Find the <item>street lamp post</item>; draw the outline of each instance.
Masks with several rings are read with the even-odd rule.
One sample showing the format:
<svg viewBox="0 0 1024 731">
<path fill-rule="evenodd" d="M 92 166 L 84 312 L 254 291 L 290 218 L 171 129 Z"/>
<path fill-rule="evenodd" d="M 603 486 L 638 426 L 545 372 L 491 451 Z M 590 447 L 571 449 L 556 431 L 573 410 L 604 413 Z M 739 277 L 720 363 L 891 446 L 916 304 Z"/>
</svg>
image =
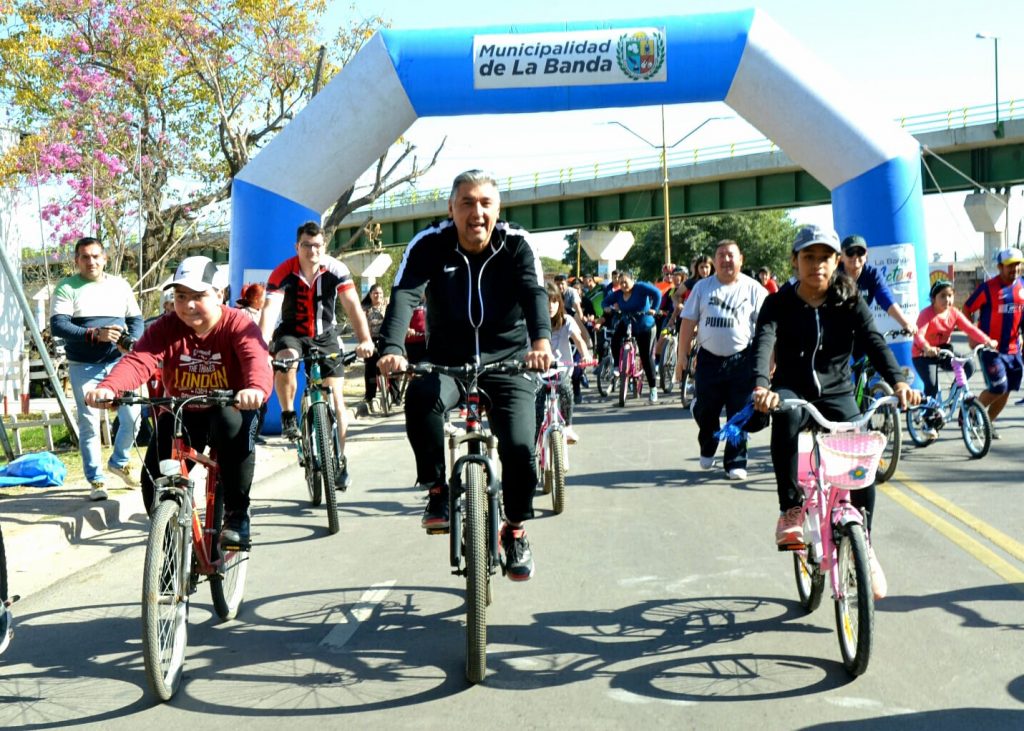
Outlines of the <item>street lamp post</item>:
<svg viewBox="0 0 1024 731">
<path fill-rule="evenodd" d="M 661 150 L 661 157 L 664 224 L 664 264 L 671 264 L 670 221 L 669 180 L 667 158 L 667 151 L 679 145 L 711 121 L 733 119 L 728 116 L 714 116 L 706 119 L 670 145 L 667 144 L 665 121 L 664 105 L 661 105 L 661 134 L 662 139 L 660 145 L 653 143 L 621 122 L 615 121 L 607 122 L 622 128 L 652 148 Z"/>
<path fill-rule="evenodd" d="M 999 115 L 999 53 L 998 51 L 999 37 L 991 34 L 977 32 L 976 39 L 991 39 L 994 43 L 994 68 L 995 90 L 995 114 L 996 126 L 994 132 L 996 138 L 1003 138 L 1004 134 L 1003 124 L 1000 120 Z"/>
</svg>

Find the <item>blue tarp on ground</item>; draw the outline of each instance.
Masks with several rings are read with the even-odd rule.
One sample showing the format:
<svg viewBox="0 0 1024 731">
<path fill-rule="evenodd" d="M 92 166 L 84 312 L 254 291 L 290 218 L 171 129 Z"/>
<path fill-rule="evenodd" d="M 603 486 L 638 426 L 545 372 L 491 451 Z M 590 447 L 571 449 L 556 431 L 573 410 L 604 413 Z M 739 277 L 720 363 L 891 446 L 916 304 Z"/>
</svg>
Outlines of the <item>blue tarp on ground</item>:
<svg viewBox="0 0 1024 731">
<path fill-rule="evenodd" d="M 53 454 L 49 452 L 39 452 L 23 455 L 16 459 L 0 470 L 0 486 L 31 486 L 42 487 L 63 485 L 67 470 L 65 465 Z"/>
</svg>

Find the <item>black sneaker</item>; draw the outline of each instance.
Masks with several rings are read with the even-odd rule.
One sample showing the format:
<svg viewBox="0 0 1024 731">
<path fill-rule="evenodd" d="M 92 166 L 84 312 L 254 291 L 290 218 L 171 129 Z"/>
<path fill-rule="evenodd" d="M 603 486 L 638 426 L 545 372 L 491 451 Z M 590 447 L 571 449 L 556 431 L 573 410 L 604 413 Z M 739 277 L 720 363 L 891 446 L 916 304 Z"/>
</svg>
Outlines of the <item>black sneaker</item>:
<svg viewBox="0 0 1024 731">
<path fill-rule="evenodd" d="M 530 579 L 534 572 L 534 563 L 528 539 L 523 528 L 514 529 L 506 523 L 502 526 L 499 543 L 503 554 L 505 571 L 511 581 L 525 581 Z"/>
<path fill-rule="evenodd" d="M 346 491 L 351 484 L 351 479 L 348 472 L 347 465 L 347 459 L 343 454 L 339 461 L 339 468 L 336 477 L 336 488 L 342 492 Z"/>
<path fill-rule="evenodd" d="M 293 411 L 282 411 L 281 418 L 282 434 L 286 439 L 295 440 L 300 438 L 300 431 L 297 424 L 296 413 Z"/>
<path fill-rule="evenodd" d="M 250 545 L 250 519 L 247 511 L 231 511 L 226 514 L 220 536 L 220 545 L 224 547 L 248 549 Z"/>
<path fill-rule="evenodd" d="M 438 485 L 429 489 L 428 500 L 421 521 L 421 525 L 429 533 L 447 533 L 449 529 L 449 493 L 447 485 Z"/>
</svg>

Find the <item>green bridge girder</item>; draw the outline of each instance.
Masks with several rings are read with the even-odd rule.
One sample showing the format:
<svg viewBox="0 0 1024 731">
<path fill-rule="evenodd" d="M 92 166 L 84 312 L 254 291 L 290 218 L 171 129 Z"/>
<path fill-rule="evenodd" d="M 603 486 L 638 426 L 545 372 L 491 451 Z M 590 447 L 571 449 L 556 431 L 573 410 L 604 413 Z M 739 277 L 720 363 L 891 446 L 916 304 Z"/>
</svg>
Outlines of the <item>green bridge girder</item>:
<svg viewBox="0 0 1024 731">
<path fill-rule="evenodd" d="M 706 215 L 724 212 L 823 205 L 832 202 L 829 190 L 804 170 L 793 170 L 706 181 L 669 183 L 670 217 Z M 596 227 L 662 219 L 664 215 L 661 184 L 647 188 L 578 196 L 537 202 L 503 205 L 502 217 L 537 232 L 553 230 Z M 990 188 L 998 189 L 1024 183 L 1024 143 L 948 151 L 937 155 L 945 164 L 928 154 L 921 163 L 925 194 L 975 189 L 968 178 Z M 381 225 L 381 243 L 385 245 L 405 245 L 417 232 L 436 221 L 436 217 L 377 220 Z M 336 247 L 359 232 L 360 228 L 348 226 L 337 229 L 334 239 Z"/>
</svg>

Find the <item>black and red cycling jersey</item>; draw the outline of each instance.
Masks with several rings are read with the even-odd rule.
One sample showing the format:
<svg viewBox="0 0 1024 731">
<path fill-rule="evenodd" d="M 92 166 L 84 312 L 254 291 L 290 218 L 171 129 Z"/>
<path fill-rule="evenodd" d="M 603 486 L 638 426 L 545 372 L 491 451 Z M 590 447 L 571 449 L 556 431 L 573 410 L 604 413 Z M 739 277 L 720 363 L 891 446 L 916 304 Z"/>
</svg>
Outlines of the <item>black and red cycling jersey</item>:
<svg viewBox="0 0 1024 731">
<path fill-rule="evenodd" d="M 291 257 L 274 269 L 266 284 L 266 297 L 282 296 L 281 322 L 275 332 L 310 337 L 318 337 L 336 326 L 336 306 L 337 294 L 355 286 L 350 272 L 346 265 L 334 257 L 325 255 L 320 258 L 319 268 L 312 281 L 307 281 L 301 271 L 298 257 Z"/>
</svg>

